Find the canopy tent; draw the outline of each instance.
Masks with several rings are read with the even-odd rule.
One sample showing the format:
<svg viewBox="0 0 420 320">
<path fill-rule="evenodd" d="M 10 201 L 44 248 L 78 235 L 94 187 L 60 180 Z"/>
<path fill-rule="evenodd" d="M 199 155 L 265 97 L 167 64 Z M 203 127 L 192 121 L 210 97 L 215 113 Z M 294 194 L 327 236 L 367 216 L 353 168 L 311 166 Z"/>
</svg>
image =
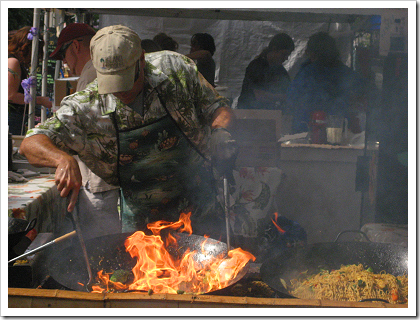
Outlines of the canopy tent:
<svg viewBox="0 0 420 320">
<path fill-rule="evenodd" d="M 373 26 L 372 21 L 375 16 L 384 16 L 392 14 L 401 15 L 407 15 L 407 9 L 379 8 L 251 8 L 247 9 L 231 8 L 212 9 L 208 8 L 81 8 L 73 9 L 64 9 L 56 10 L 56 16 L 65 12 L 69 14 L 74 13 L 77 17 L 76 21 L 83 22 L 84 14 L 99 14 L 99 28 L 114 24 L 124 24 L 134 29 L 142 39 L 151 38 L 159 32 L 165 32 L 174 38 L 179 44 L 178 52 L 185 54 L 189 52 L 190 37 L 197 32 L 208 32 L 214 37 L 216 44 L 216 50 L 214 57 L 217 66 L 216 75 L 216 84 L 220 89 L 225 88 L 224 94 L 232 100 L 239 96 L 246 67 L 252 59 L 256 57 L 269 42 L 273 35 L 280 32 L 286 32 L 294 39 L 296 48 L 284 65 L 292 77 L 296 74 L 304 58 L 304 51 L 307 40 L 311 34 L 320 31 L 327 31 L 336 38 L 341 50 L 343 61 L 350 65 L 352 61 L 352 43 L 355 33 L 361 31 L 369 31 Z M 56 18 L 51 24 L 62 28 L 62 19 Z"/>
<path fill-rule="evenodd" d="M 113 8 L 93 8 L 89 9 L 85 9 L 87 12 L 100 14 L 133 16 L 147 16 L 173 18 L 204 19 L 227 20 L 271 21 L 296 22 L 309 22 L 318 23 L 322 22 L 341 23 L 352 23 L 359 19 L 366 20 L 370 16 L 379 14 L 389 9 L 349 8 L 344 9 L 330 8 L 271 8 L 267 9 L 261 8 L 250 8 L 246 9 L 236 8 L 220 8 L 218 9 L 204 8 L 118 8 L 117 10 Z"/>
<path fill-rule="evenodd" d="M 160 32 L 165 32 L 179 43 L 178 52 L 185 54 L 189 53 L 191 36 L 198 32 L 205 32 L 211 34 L 215 40 L 216 51 L 213 57 L 216 63 L 216 85 L 228 89 L 222 93 L 232 100 L 239 96 L 246 68 L 250 61 L 256 57 L 268 44 L 274 34 L 284 32 L 288 34 L 294 39 L 296 48 L 284 65 L 293 78 L 305 58 L 304 53 L 307 40 L 313 33 L 320 31 L 329 31 L 336 39 L 341 49 L 342 59 L 346 64 L 351 65 L 352 42 L 355 32 L 361 30 L 370 30 L 372 17 L 376 16 L 384 9 L 323 9 L 319 8 L 287 9 L 274 8 L 266 9 L 261 8 L 245 9 L 217 9 L 199 8 L 195 9 L 181 8 L 122 8 L 114 9 L 92 8 L 85 11 L 100 14 L 100 27 L 116 24 L 124 24 L 135 30 L 142 39 L 150 39 Z"/>
</svg>

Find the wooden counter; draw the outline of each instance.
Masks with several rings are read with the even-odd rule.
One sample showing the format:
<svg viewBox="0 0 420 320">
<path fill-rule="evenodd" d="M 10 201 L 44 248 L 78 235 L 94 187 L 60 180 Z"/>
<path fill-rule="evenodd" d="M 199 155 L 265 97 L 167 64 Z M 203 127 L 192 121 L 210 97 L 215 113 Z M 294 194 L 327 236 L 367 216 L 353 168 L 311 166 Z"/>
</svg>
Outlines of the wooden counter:
<svg viewBox="0 0 420 320">
<path fill-rule="evenodd" d="M 397 305 L 378 302 L 345 302 L 321 300 L 288 299 L 221 296 L 185 294 L 180 295 L 170 294 L 155 294 L 149 295 L 146 293 L 91 293 L 45 289 L 30 289 L 8 288 L 8 307 L 11 308 L 408 308 L 407 304 L 401 305 Z"/>
</svg>

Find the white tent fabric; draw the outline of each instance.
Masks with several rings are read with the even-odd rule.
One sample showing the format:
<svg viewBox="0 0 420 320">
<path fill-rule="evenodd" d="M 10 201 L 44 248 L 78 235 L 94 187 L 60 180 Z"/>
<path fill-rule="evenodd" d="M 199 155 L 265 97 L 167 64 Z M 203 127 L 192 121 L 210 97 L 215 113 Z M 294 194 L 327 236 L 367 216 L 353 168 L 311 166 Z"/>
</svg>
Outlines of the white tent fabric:
<svg viewBox="0 0 420 320">
<path fill-rule="evenodd" d="M 284 32 L 290 35 L 295 41 L 295 50 L 284 65 L 292 77 L 295 75 L 304 59 L 304 50 L 309 36 L 318 31 L 330 31 L 338 41 L 344 62 L 350 62 L 351 33 L 349 24 L 270 21 L 229 20 L 176 18 L 139 16 L 100 14 L 100 28 L 111 25 L 118 24 L 126 25 L 136 31 L 142 39 L 151 39 L 160 32 L 164 32 L 176 40 L 179 44 L 178 52 L 184 54 L 189 53 L 191 36 L 195 33 L 204 32 L 211 34 L 215 40 L 216 50 L 214 57 L 216 64 L 216 86 L 229 88 L 224 93 L 226 97 L 232 100 L 240 95 L 243 80 L 246 68 L 251 60 L 255 58 L 268 44 L 272 36 L 277 33 Z"/>
</svg>

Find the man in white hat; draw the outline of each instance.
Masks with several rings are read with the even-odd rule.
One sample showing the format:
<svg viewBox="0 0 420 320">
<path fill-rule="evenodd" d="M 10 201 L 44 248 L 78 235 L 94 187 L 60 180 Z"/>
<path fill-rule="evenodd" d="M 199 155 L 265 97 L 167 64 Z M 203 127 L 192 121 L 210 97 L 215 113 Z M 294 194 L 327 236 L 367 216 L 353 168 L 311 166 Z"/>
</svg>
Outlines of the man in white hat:
<svg viewBox="0 0 420 320">
<path fill-rule="evenodd" d="M 121 185 L 124 197 L 124 209 L 122 213 L 123 231 L 143 230 L 147 223 L 160 220 L 177 221 L 181 212 L 190 213 L 194 233 L 207 234 L 218 239 L 225 234 L 222 211 L 215 205 L 216 193 L 214 177 L 229 173 L 234 163 L 236 147 L 228 130 L 231 124 L 232 114 L 226 99 L 220 96 L 198 71 L 192 60 L 175 52 L 157 52 L 144 55 L 138 35 L 128 27 L 118 25 L 103 28 L 92 38 L 90 46 L 92 61 L 97 73 L 97 80 L 84 90 L 64 98 L 57 113 L 43 124 L 29 131 L 21 145 L 20 152 L 34 165 L 56 168 L 55 180 L 62 197 L 70 197 L 68 212 L 73 211 L 81 184 L 81 175 L 77 163 L 71 155 L 76 154 L 91 170 L 110 184 Z"/>
</svg>

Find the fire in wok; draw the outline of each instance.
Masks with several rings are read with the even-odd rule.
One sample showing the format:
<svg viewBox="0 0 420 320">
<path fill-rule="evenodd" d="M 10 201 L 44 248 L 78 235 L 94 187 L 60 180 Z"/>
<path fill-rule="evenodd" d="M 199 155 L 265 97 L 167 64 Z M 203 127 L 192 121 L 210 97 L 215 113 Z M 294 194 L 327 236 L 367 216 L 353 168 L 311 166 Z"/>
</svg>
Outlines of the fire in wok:
<svg viewBox="0 0 420 320">
<path fill-rule="evenodd" d="M 193 293 L 206 293 L 224 288 L 238 281 L 246 272 L 246 266 L 249 260 L 255 261 L 255 256 L 239 248 L 227 251 L 227 245 L 210 238 L 193 235 L 190 218 L 191 213 L 181 215 L 179 221 L 175 222 L 158 221 L 147 226 L 153 234 L 147 235 L 141 231 L 126 235 L 113 235 L 105 239 L 101 250 L 97 249 L 98 245 L 95 240 L 87 242 L 87 250 L 90 257 L 92 270 L 97 273 L 96 284 L 92 286 L 92 292 L 127 292 L 180 293 L 184 292 Z M 67 248 L 68 252 L 62 251 L 59 256 L 50 263 L 50 274 L 59 282 L 72 289 L 84 291 L 83 287 L 88 275 L 83 273 L 85 268 L 80 254 L 69 253 L 73 249 Z M 103 250 L 103 246 L 114 246 L 108 251 Z M 121 239 L 125 247 L 122 248 Z M 57 266 L 58 261 L 62 262 Z"/>
</svg>

